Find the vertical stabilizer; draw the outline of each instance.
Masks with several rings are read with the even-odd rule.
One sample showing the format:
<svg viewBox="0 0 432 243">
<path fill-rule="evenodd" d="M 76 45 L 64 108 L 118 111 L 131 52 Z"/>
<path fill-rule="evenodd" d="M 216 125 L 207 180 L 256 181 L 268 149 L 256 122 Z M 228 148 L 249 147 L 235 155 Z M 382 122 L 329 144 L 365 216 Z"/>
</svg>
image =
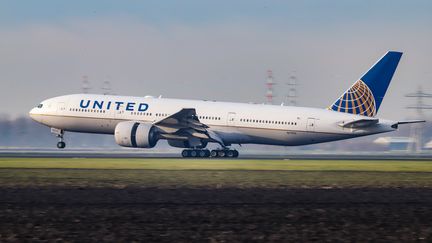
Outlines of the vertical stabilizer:
<svg viewBox="0 0 432 243">
<path fill-rule="evenodd" d="M 340 112 L 362 115 L 372 117 L 374 117 L 378 111 L 397 66 L 402 55 L 402 52 L 389 51 L 357 81 L 338 99 L 329 108 L 329 109 Z"/>
</svg>

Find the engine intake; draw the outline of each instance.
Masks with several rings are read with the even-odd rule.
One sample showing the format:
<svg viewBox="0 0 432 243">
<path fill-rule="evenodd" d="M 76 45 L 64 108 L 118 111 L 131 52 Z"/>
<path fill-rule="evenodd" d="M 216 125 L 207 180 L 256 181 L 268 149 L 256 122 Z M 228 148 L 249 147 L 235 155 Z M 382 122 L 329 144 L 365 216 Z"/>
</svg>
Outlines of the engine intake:
<svg viewBox="0 0 432 243">
<path fill-rule="evenodd" d="M 114 135 L 116 143 L 121 146 L 127 147 L 144 148 L 150 148 L 154 147 L 159 139 L 158 133 L 157 132 L 157 128 L 150 124 L 131 121 L 127 121 L 125 122 L 121 122 L 117 124 Z"/>
</svg>

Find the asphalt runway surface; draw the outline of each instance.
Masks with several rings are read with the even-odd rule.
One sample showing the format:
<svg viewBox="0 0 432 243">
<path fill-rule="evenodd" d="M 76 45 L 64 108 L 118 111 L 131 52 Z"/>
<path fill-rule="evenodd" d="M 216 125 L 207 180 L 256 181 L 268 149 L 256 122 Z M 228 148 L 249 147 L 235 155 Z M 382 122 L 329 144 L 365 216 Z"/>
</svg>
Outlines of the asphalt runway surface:
<svg viewBox="0 0 432 243">
<path fill-rule="evenodd" d="M 340 189 L 310 188 L 274 189 L 252 188 L 245 189 L 233 188 L 214 189 L 206 188 L 93 188 L 46 187 L 42 188 L 1 188 L 0 207 L 0 242 L 95 242 L 99 241 L 116 242 L 314 242 L 432 242 L 432 190 L 424 188 L 350 188 Z"/>
</svg>

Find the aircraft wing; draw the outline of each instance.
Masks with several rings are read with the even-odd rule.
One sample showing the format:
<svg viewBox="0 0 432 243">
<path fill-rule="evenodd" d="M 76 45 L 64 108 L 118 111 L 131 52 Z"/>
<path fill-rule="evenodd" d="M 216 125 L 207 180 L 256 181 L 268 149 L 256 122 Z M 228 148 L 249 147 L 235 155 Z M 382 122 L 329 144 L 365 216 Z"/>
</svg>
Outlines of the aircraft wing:
<svg viewBox="0 0 432 243">
<path fill-rule="evenodd" d="M 200 139 L 211 140 L 215 142 L 219 143 L 224 146 L 224 144 L 222 140 L 217 134 L 212 131 L 208 130 L 209 127 L 205 124 L 200 122 L 196 114 L 196 110 L 193 108 L 183 108 L 182 110 L 167 117 L 155 122 L 154 125 L 162 131 L 161 135 L 167 139 L 186 140 L 192 137 Z"/>
</svg>

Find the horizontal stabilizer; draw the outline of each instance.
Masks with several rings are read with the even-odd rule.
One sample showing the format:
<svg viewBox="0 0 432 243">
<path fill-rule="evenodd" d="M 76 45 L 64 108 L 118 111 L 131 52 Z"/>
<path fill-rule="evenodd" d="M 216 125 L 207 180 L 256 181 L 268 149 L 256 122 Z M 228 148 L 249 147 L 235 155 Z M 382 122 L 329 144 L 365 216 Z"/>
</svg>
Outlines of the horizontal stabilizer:
<svg viewBox="0 0 432 243">
<path fill-rule="evenodd" d="M 358 119 L 360 120 L 356 120 L 347 122 L 343 122 L 339 124 L 341 127 L 348 128 L 358 128 L 371 126 L 377 124 L 379 121 L 379 119 Z"/>
<path fill-rule="evenodd" d="M 426 121 L 424 120 L 409 120 L 405 121 L 398 121 L 397 124 L 407 124 L 418 123 L 422 123 Z"/>
</svg>

